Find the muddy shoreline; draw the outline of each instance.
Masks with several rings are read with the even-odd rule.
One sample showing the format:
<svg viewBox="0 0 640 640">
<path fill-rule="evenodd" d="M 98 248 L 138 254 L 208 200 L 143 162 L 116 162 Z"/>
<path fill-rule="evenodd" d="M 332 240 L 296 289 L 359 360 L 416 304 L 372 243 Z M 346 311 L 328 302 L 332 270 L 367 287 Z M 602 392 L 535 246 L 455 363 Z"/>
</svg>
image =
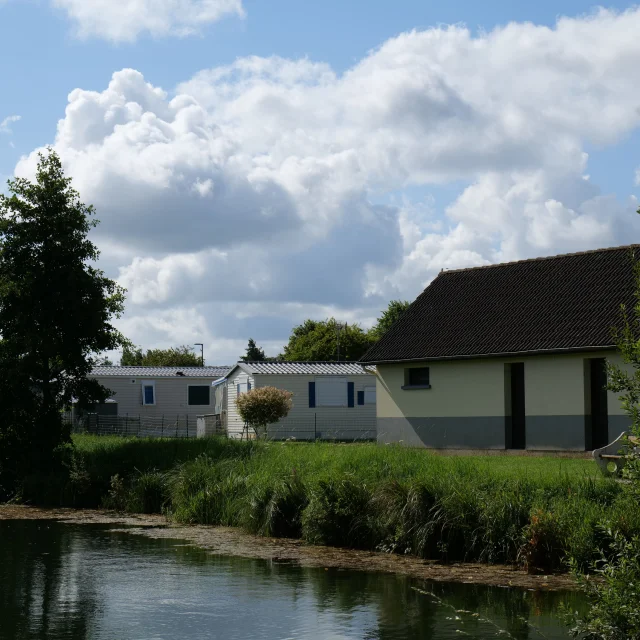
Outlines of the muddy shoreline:
<svg viewBox="0 0 640 640">
<path fill-rule="evenodd" d="M 569 574 L 530 575 L 512 566 L 469 563 L 443 564 L 414 557 L 336 548 L 312 546 L 298 540 L 267 538 L 252 535 L 233 528 L 197 525 L 184 526 L 172 523 L 163 516 L 122 514 L 98 510 L 80 510 L 64 508 L 50 509 L 18 505 L 0 505 L 0 527 L 3 520 L 54 520 L 75 524 L 88 524 L 123 525 L 128 533 L 152 538 L 181 540 L 215 554 L 258 559 L 307 567 L 328 568 L 394 573 L 427 580 L 478 584 L 505 587 L 516 587 L 533 590 L 575 590 L 579 587 Z"/>
</svg>

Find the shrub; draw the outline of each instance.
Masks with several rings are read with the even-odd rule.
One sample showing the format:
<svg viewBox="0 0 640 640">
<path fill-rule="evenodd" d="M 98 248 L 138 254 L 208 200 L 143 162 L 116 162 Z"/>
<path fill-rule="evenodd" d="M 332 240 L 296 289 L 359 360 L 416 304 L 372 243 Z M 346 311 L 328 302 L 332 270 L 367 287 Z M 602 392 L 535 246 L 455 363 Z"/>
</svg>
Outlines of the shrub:
<svg viewBox="0 0 640 640">
<path fill-rule="evenodd" d="M 118 511 L 125 511 L 128 503 L 128 492 L 123 479 L 119 474 L 115 474 L 110 481 L 110 487 L 107 494 L 103 500 L 103 505 L 106 509 L 110 509 Z"/>
<path fill-rule="evenodd" d="M 268 426 L 287 416 L 293 405 L 292 401 L 293 393 L 276 387 L 259 387 L 238 396 L 235 403 L 242 420 L 254 430 L 257 436 Z"/>
<path fill-rule="evenodd" d="M 302 534 L 302 514 L 309 501 L 306 487 L 295 472 L 292 476 L 265 486 L 258 487 L 249 496 L 243 524 L 248 531 L 259 535 L 273 537 L 300 538 Z"/>
<path fill-rule="evenodd" d="M 126 507 L 127 511 L 149 514 L 156 513 L 162 513 L 164 507 L 169 497 L 166 474 L 156 471 L 141 473 L 141 474 L 133 480 Z"/>
<path fill-rule="evenodd" d="M 563 534 L 558 517 L 551 511 L 538 507 L 532 511 L 529 524 L 523 529 L 523 543 L 519 553 L 519 559 L 529 573 L 552 570 L 556 569 L 561 563 L 564 557 Z"/>
<path fill-rule="evenodd" d="M 640 538 L 636 537 L 629 540 L 609 530 L 606 535 L 612 539 L 609 556 L 614 560 L 603 559 L 592 566 L 602 580 L 596 580 L 580 575 L 580 580 L 589 598 L 591 605 L 586 615 L 581 619 L 575 614 L 568 615 L 569 621 L 573 625 L 572 636 L 577 637 L 602 640 L 640 640 L 640 607 L 638 603 L 640 599 Z M 580 568 L 573 566 L 577 573 Z"/>
<path fill-rule="evenodd" d="M 236 461 L 225 461 L 217 463 L 206 456 L 200 456 L 195 460 L 181 465 L 171 476 L 169 481 L 172 515 L 176 521 L 191 524 L 238 525 L 238 499 L 246 492 L 246 475 L 240 472 L 242 468 Z"/>
<path fill-rule="evenodd" d="M 367 487 L 349 478 L 343 478 L 336 480 L 321 480 L 312 488 L 309 503 L 303 513 L 302 520 L 303 537 L 308 543 L 357 548 L 371 548 L 374 543 L 371 526 L 372 495 Z"/>
</svg>

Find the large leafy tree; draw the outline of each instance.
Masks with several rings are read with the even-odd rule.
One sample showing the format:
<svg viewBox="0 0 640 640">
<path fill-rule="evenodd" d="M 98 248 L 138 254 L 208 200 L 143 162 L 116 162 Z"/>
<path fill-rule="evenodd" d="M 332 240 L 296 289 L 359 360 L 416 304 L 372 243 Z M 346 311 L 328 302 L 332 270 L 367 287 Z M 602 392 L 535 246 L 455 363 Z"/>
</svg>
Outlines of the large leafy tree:
<svg viewBox="0 0 640 640">
<path fill-rule="evenodd" d="M 250 338 L 248 341 L 248 345 L 246 349 L 245 355 L 240 358 L 242 362 L 262 362 L 267 361 L 267 356 L 266 358 L 263 348 L 258 347 L 254 339 Z"/>
<path fill-rule="evenodd" d="M 176 366 L 195 367 L 203 365 L 200 356 L 194 353 L 193 349 L 187 345 L 182 345 L 166 349 L 150 349 L 145 352 L 140 348 L 128 345 L 124 347 L 121 359 L 121 366 Z"/>
<path fill-rule="evenodd" d="M 367 333 L 357 324 L 339 324 L 334 317 L 323 321 L 308 320 L 293 329 L 288 343 L 285 347 L 281 359 L 289 361 L 338 361 L 338 345 L 339 347 L 339 361 L 356 361 L 361 358 L 371 345 L 371 340 Z"/>
<path fill-rule="evenodd" d="M 411 303 L 407 301 L 395 300 L 391 300 L 387 308 L 378 319 L 376 324 L 370 331 L 370 336 L 373 341 L 379 340 L 399 319 L 403 315 L 410 305 Z"/>
<path fill-rule="evenodd" d="M 8 195 L 0 195 L 0 432 L 0 449 L 11 450 L 12 461 L 24 454 L 35 464 L 46 464 L 53 450 L 65 438 L 60 411 L 75 398 L 81 403 L 103 400 L 109 393 L 99 383 L 87 377 L 96 361 L 95 354 L 118 348 L 126 341 L 110 322 L 123 312 L 125 291 L 94 265 L 100 253 L 87 235 L 96 224 L 93 207 L 82 203 L 69 178 L 65 177 L 59 157 L 50 149 L 46 154 L 40 154 L 35 181 L 19 178 L 8 181 Z"/>
</svg>

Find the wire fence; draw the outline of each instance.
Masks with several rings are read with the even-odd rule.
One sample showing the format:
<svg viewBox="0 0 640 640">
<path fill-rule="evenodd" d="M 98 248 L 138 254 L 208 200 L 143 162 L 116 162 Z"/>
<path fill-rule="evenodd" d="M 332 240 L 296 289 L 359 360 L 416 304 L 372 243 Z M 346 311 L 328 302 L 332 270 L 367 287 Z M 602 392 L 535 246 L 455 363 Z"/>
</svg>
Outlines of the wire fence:
<svg viewBox="0 0 640 640">
<path fill-rule="evenodd" d="M 113 416 L 94 414 L 86 414 L 79 417 L 66 416 L 67 422 L 71 424 L 72 432 L 77 433 L 87 433 L 97 435 L 113 435 L 125 437 L 136 437 L 195 438 L 197 434 L 197 425 L 195 416 L 181 415 L 154 417 L 140 416 Z"/>
<path fill-rule="evenodd" d="M 168 438 L 194 438 L 198 436 L 225 435 L 232 438 L 251 439 L 257 437 L 253 429 L 229 426 L 225 427 L 220 416 L 207 415 L 198 417 L 185 415 L 155 417 L 137 416 L 110 416 L 94 414 L 86 414 L 79 417 L 66 414 L 65 419 L 71 426 L 73 433 L 86 433 L 98 435 L 110 435 L 147 438 L 159 437 Z M 295 420 L 287 419 L 268 426 L 265 435 L 268 440 L 279 441 L 328 441 L 351 442 L 376 440 L 377 434 L 375 418 L 334 419 L 329 416 L 315 414 L 304 420 Z"/>
<path fill-rule="evenodd" d="M 376 418 L 353 418 L 337 419 L 322 415 L 315 414 L 311 420 L 286 420 L 267 427 L 267 438 L 271 440 L 336 441 L 345 442 L 366 441 L 377 440 Z"/>
</svg>

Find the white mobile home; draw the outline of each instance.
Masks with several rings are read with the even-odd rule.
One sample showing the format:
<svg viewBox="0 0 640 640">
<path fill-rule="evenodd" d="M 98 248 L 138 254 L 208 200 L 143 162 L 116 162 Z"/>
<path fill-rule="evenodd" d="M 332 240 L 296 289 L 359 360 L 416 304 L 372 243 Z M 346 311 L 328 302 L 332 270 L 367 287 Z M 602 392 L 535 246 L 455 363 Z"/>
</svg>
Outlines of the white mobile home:
<svg viewBox="0 0 640 640">
<path fill-rule="evenodd" d="M 227 407 L 226 424 L 229 437 L 241 438 L 245 427 L 236 409 L 236 397 L 253 388 L 271 386 L 293 392 L 293 408 L 286 418 L 268 428 L 269 438 L 280 439 L 293 438 L 306 440 L 321 439 L 351 440 L 356 439 L 376 439 L 376 382 L 373 373 L 357 363 L 319 362 L 239 362 L 227 375 L 226 403 Z"/>
<path fill-rule="evenodd" d="M 112 392 L 111 401 L 117 404 L 117 415 L 123 417 L 172 421 L 188 421 L 195 425 L 196 415 L 213 413 L 215 405 L 215 392 L 211 384 L 226 375 L 232 367 L 225 366 L 185 367 L 140 367 L 100 366 L 93 370 L 91 376 Z"/>
</svg>

